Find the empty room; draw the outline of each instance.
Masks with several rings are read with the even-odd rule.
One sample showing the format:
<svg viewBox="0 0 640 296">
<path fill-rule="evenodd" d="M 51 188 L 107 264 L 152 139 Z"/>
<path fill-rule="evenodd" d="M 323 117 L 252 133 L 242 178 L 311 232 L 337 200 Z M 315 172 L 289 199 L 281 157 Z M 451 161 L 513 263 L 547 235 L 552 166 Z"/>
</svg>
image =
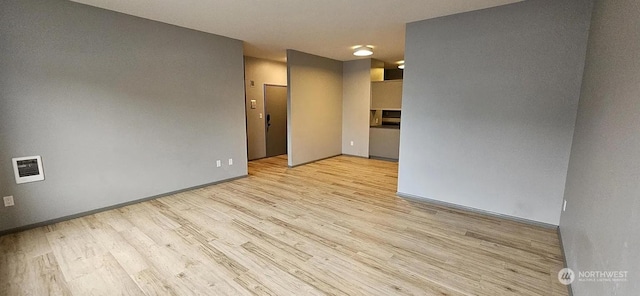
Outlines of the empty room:
<svg viewBox="0 0 640 296">
<path fill-rule="evenodd" d="M 640 2 L 628 0 L 467 0 L 237 1 L 0 0 L 0 211 L 0 295 L 505 295 L 576 296 L 637 295 L 640 288 L 640 94 Z"/>
</svg>

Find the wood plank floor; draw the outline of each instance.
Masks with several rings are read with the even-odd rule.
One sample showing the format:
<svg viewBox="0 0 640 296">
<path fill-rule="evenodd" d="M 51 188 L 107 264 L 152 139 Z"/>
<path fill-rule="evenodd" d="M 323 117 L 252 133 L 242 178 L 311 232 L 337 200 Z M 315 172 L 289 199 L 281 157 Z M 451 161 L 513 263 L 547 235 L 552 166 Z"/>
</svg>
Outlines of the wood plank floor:
<svg viewBox="0 0 640 296">
<path fill-rule="evenodd" d="M 0 295 L 567 295 L 567 289 L 557 281 L 557 273 L 562 267 L 562 259 L 556 231 L 403 199 L 396 197 L 397 163 L 341 156 L 290 169 L 286 168 L 286 157 L 278 157 L 250 162 L 249 177 L 96 214 L 40 228 L 0 237 Z"/>
</svg>

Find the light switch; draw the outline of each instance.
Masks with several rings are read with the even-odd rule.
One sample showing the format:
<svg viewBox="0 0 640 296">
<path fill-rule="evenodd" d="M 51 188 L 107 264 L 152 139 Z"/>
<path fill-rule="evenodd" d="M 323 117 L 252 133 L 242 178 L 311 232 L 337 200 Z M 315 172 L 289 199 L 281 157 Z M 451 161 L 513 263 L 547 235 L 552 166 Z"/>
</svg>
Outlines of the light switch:
<svg viewBox="0 0 640 296">
<path fill-rule="evenodd" d="M 252 100 L 250 101 L 251 105 L 251 109 L 256 109 L 257 104 L 256 100 Z"/>
<path fill-rule="evenodd" d="M 5 196 L 4 198 L 3 196 L 4 206 L 7 207 L 13 206 L 15 205 L 13 196 Z"/>
</svg>

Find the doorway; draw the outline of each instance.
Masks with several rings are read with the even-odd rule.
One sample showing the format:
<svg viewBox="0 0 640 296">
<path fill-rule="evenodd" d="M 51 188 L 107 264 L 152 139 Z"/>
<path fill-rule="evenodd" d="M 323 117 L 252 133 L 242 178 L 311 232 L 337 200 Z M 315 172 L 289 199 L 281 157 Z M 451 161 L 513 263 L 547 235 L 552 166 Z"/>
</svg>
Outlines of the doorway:
<svg viewBox="0 0 640 296">
<path fill-rule="evenodd" d="M 265 111 L 266 151 L 266 157 L 270 157 L 287 154 L 287 86 L 264 84 Z"/>
</svg>

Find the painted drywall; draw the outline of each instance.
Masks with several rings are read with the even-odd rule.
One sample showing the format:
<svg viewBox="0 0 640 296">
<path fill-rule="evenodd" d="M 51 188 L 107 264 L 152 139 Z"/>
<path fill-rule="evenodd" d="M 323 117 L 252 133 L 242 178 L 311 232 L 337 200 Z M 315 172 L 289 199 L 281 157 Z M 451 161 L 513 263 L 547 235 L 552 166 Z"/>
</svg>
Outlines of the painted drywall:
<svg viewBox="0 0 640 296">
<path fill-rule="evenodd" d="M 370 59 L 343 62 L 343 92 L 342 137 L 342 154 L 364 157 L 369 157 L 369 115 L 371 92 L 371 66 L 372 64 Z M 350 143 L 353 142 L 353 147 Z"/>
<path fill-rule="evenodd" d="M 0 2 L 0 146 L 1 195 L 14 195 L 16 206 L 9 208 L 0 208 L 0 231 L 88 211 L 247 174 L 243 79 L 243 45 L 240 41 L 165 24 L 66 1 L 9 0 Z M 45 181 L 18 185 L 13 181 L 11 157 L 41 155 L 44 166 Z M 234 166 L 227 166 L 228 158 L 234 158 Z M 221 159 L 223 167 L 216 168 L 215 161 Z"/>
<path fill-rule="evenodd" d="M 640 133 L 640 61 L 637 56 L 640 51 L 640 2 L 632 0 L 617 1 L 595 1 L 583 82 L 565 192 L 567 207 L 561 218 L 560 227 L 568 265 L 577 275 L 581 271 L 625 271 L 628 277 L 616 282 L 585 282 L 578 278 L 572 285 L 574 295 L 586 296 L 607 295 L 636 295 L 640 289 L 640 268 L 638 264 L 640 240 Z"/>
<path fill-rule="evenodd" d="M 252 160 L 266 157 L 265 125 L 264 104 L 264 84 L 279 85 L 287 85 L 287 67 L 285 63 L 250 57 L 244 57 L 245 75 L 246 112 L 247 120 L 247 135 L 248 159 Z M 251 100 L 256 100 L 256 108 L 251 110 Z M 253 82 L 253 87 L 250 83 Z"/>
<path fill-rule="evenodd" d="M 591 8 L 590 1 L 578 0 L 530 0 L 514 4 L 408 24 L 407 28 L 402 108 L 402 126 L 399 167 L 399 193 L 427 198 L 558 226 L 583 70 Z"/>
<path fill-rule="evenodd" d="M 288 166 L 294 166 L 341 154 L 342 148 L 342 106 L 343 84 L 343 71 L 342 62 L 293 50 L 287 50 L 287 61 L 289 96 L 288 101 Z"/>
<path fill-rule="evenodd" d="M 384 79 L 384 73 L 385 71 L 384 66 L 385 66 L 384 62 L 375 59 L 371 59 L 371 80 L 372 82 L 377 81 L 383 81 Z"/>
</svg>

